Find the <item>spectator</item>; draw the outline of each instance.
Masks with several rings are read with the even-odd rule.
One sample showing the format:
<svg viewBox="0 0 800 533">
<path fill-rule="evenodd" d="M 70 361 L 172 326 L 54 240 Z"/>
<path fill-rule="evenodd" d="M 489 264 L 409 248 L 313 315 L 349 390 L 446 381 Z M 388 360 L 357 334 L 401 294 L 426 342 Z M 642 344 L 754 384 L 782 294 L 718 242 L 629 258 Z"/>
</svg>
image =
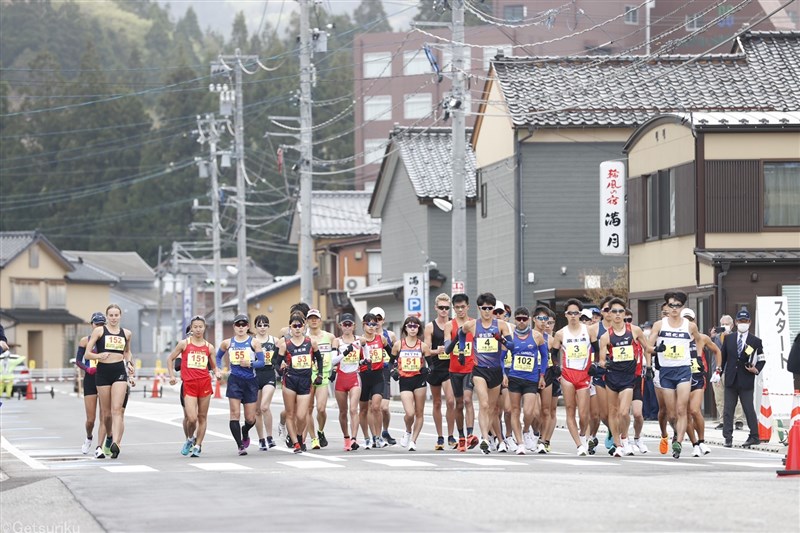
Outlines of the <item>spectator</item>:
<svg viewBox="0 0 800 533">
<path fill-rule="evenodd" d="M 717 346 L 721 350 L 725 336 L 733 330 L 733 318 L 727 314 L 720 317 L 719 325 L 710 329 L 709 335 Z M 718 422 L 715 428 L 717 430 L 723 429 L 723 410 L 725 378 L 723 374 L 720 381 L 712 384 L 715 400 Z M 741 406 L 737 404 L 734 414 L 735 429 L 739 430 L 743 430 L 743 414 Z M 709 372 L 709 376 L 715 371 L 716 365 L 715 359 L 711 358 Z"/>
<path fill-rule="evenodd" d="M 7 351 L 9 348 L 7 343 L 7 339 L 5 335 L 3 326 L 1 324 L 0 327 L 0 353 Z"/>
</svg>

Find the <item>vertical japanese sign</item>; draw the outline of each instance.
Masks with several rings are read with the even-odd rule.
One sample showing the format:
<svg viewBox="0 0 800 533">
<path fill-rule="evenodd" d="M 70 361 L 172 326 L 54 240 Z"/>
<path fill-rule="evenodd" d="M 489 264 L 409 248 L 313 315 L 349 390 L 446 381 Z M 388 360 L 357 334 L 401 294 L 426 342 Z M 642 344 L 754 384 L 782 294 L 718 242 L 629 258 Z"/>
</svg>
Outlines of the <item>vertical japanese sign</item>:
<svg viewBox="0 0 800 533">
<path fill-rule="evenodd" d="M 604 255 L 623 255 L 627 252 L 626 247 L 625 192 L 625 164 L 620 161 L 605 161 L 600 164 L 600 252 Z"/>
<path fill-rule="evenodd" d="M 404 273 L 403 277 L 404 281 L 404 317 L 413 316 L 423 320 L 423 310 L 426 304 L 424 290 L 424 273 Z"/>
<path fill-rule="evenodd" d="M 791 411 L 793 387 L 793 375 L 787 369 L 788 357 L 792 344 L 789 328 L 788 303 L 786 296 L 756 297 L 756 335 L 762 339 L 763 347 L 766 363 L 760 375 L 763 386 L 770 390 L 770 402 L 775 416 L 787 419 Z"/>
<path fill-rule="evenodd" d="M 185 332 L 185 328 L 188 326 L 193 315 L 194 301 L 193 294 L 194 288 L 191 284 L 187 283 L 183 292 L 183 330 L 179 332 L 179 338 L 183 338 Z"/>
</svg>

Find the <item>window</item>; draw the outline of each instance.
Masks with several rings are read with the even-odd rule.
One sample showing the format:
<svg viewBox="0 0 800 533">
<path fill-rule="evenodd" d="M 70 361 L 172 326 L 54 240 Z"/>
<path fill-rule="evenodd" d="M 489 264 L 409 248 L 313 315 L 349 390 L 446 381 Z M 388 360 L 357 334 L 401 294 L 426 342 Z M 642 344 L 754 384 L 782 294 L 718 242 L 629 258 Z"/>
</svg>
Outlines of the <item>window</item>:
<svg viewBox="0 0 800 533">
<path fill-rule="evenodd" d="M 691 32 L 697 31 L 699 29 L 703 26 L 702 16 L 699 13 L 694 15 L 686 15 L 685 24 L 685 30 Z"/>
<path fill-rule="evenodd" d="M 366 139 L 364 142 L 364 164 L 369 164 L 380 163 L 383 157 L 386 145 L 386 139 Z"/>
<path fill-rule="evenodd" d="M 624 19 L 625 24 L 635 25 L 639 24 L 638 14 L 638 10 L 636 6 L 631 6 L 629 5 L 624 7 L 625 16 Z"/>
<path fill-rule="evenodd" d="M 661 170 L 656 174 L 647 177 L 646 194 L 647 218 L 647 239 L 653 239 L 675 236 L 677 232 L 676 207 L 676 182 L 674 169 Z"/>
<path fill-rule="evenodd" d="M 509 56 L 513 54 L 513 47 L 506 45 L 491 45 L 488 47 L 483 49 L 483 70 L 488 71 L 490 62 L 497 54 L 500 49 L 505 56 Z"/>
<path fill-rule="evenodd" d="M 800 226 L 800 187 L 800 162 L 764 162 L 764 226 L 775 227 L 795 227 Z"/>
<path fill-rule="evenodd" d="M 503 7 L 503 17 L 506 21 L 515 22 L 522 21 L 526 15 L 526 11 L 525 6 L 521 5 L 507 5 Z"/>
<path fill-rule="evenodd" d="M 421 94 L 412 94 L 404 96 L 404 119 L 420 119 L 432 112 L 432 93 L 423 93 Z"/>
<path fill-rule="evenodd" d="M 39 249 L 37 245 L 34 245 L 29 248 L 28 254 L 29 256 L 29 267 L 33 269 L 38 268 L 39 264 Z"/>
<path fill-rule="evenodd" d="M 390 52 L 377 52 L 373 53 L 367 53 L 363 54 L 363 74 L 364 78 L 369 78 L 390 77 L 392 73 L 391 70 L 391 61 L 392 57 Z"/>
<path fill-rule="evenodd" d="M 416 51 L 412 51 L 404 52 L 403 57 L 403 74 L 408 76 L 426 74 L 433 72 L 431 66 L 425 54 L 421 49 Z"/>
<path fill-rule="evenodd" d="M 50 309 L 66 309 L 66 283 L 48 282 L 47 285 L 47 307 Z"/>
<path fill-rule="evenodd" d="M 391 95 L 382 95 L 378 96 L 373 96 L 364 99 L 364 121 L 382 120 L 391 120 L 392 116 L 392 99 Z"/>
<path fill-rule="evenodd" d="M 12 294 L 12 307 L 19 308 L 40 308 L 39 299 L 39 284 L 37 281 L 15 280 L 11 284 Z"/>
</svg>

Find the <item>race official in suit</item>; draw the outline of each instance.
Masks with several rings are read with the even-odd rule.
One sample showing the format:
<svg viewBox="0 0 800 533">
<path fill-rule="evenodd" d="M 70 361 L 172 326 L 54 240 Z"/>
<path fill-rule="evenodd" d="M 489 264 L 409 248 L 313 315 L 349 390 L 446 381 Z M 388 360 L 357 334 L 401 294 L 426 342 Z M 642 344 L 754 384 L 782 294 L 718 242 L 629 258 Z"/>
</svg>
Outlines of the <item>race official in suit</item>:
<svg viewBox="0 0 800 533">
<path fill-rule="evenodd" d="M 749 429 L 749 435 L 742 447 L 749 447 L 760 442 L 758 435 L 758 425 L 753 400 L 755 376 L 759 374 L 765 365 L 765 358 L 761 339 L 749 333 L 751 318 L 749 311 L 742 309 L 736 314 L 736 331 L 729 334 L 725 337 L 722 347 L 722 356 L 725 387 L 724 400 L 723 427 L 723 435 L 725 442 L 725 447 L 732 447 L 734 420 L 734 411 L 739 400 L 741 403 Z"/>
</svg>

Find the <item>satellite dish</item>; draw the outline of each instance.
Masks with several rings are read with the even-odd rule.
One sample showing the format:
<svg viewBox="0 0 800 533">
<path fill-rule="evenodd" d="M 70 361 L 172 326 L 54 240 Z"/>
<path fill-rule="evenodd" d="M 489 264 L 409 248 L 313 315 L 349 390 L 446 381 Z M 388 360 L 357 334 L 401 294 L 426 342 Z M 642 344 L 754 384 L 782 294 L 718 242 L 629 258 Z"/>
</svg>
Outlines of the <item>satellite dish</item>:
<svg viewBox="0 0 800 533">
<path fill-rule="evenodd" d="M 433 204 L 438 208 L 444 212 L 448 213 L 452 211 L 453 205 L 450 201 L 440 198 L 433 198 Z"/>
</svg>

